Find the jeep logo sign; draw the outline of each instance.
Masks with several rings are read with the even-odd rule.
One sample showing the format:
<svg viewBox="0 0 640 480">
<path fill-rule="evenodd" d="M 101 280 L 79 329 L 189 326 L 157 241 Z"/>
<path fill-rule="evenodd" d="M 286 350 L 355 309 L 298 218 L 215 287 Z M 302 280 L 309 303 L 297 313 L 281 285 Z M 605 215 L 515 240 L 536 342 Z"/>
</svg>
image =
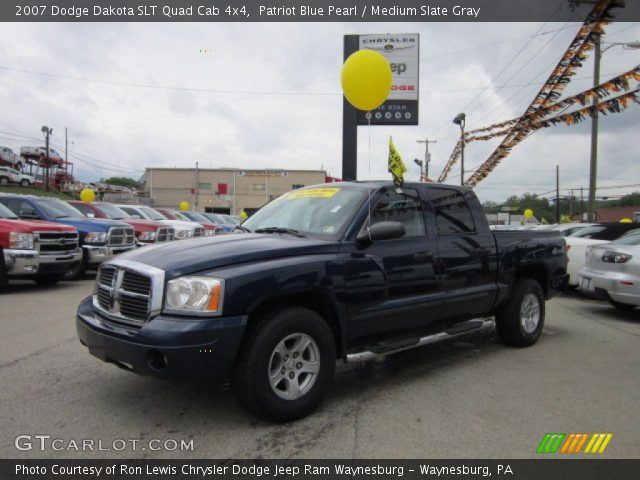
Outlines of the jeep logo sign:
<svg viewBox="0 0 640 480">
<path fill-rule="evenodd" d="M 358 36 L 359 49 L 370 49 L 382 54 L 389 62 L 391 68 L 393 81 L 390 95 L 383 105 L 374 111 L 367 117 L 365 112 L 358 112 L 358 124 L 363 125 L 370 124 L 403 125 L 418 125 L 419 73 L 419 34 L 372 34 Z"/>
</svg>

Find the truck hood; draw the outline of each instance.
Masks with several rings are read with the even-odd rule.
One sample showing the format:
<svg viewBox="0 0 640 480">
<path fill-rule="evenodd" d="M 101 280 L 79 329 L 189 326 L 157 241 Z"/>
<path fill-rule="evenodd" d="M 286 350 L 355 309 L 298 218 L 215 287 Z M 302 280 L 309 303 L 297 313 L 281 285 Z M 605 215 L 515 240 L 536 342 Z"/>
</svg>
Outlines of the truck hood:
<svg viewBox="0 0 640 480">
<path fill-rule="evenodd" d="M 224 236 L 206 237 L 200 237 L 153 246 L 127 252 L 118 256 L 118 258 L 128 259 L 161 269 L 166 272 L 167 278 L 171 278 L 191 273 L 215 269 L 236 264 L 279 258 L 289 256 L 337 253 L 339 249 L 339 243 L 308 238 L 300 238 L 285 234 L 233 234 Z"/>
<path fill-rule="evenodd" d="M 5 219 L 0 219 L 0 228 L 12 231 L 26 233 L 32 233 L 38 231 L 70 232 L 74 232 L 77 230 L 70 226 L 60 224 L 51 222 L 34 220 L 33 221 Z"/>
<path fill-rule="evenodd" d="M 166 220 L 159 220 L 160 223 L 167 225 L 172 226 L 177 229 L 183 230 L 185 229 L 194 230 L 203 226 L 200 224 L 195 222 L 178 220 L 172 220 L 168 219 Z"/>
<path fill-rule="evenodd" d="M 84 232 L 99 231 L 106 232 L 113 227 L 129 227 L 129 225 L 120 221 L 107 219 L 91 218 L 61 218 L 56 220 L 55 222 L 76 227 L 79 231 Z"/>
<path fill-rule="evenodd" d="M 118 220 L 119 222 L 123 222 L 133 227 L 137 231 L 156 231 L 159 226 L 160 226 L 160 222 L 149 220 L 134 219 L 130 218 L 125 218 L 127 219 Z"/>
</svg>

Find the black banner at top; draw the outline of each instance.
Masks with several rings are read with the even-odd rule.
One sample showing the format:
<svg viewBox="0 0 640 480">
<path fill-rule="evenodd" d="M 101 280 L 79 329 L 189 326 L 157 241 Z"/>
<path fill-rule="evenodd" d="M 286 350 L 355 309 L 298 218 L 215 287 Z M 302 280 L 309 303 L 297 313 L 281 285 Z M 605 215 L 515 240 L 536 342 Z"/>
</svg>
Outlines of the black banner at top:
<svg viewBox="0 0 640 480">
<path fill-rule="evenodd" d="M 3 0 L 0 4 L 0 21 L 5 22 L 548 22 L 582 21 L 593 6 L 593 1 L 579 0 L 12 0 Z M 612 0 L 617 3 L 625 3 L 624 7 L 615 9 L 616 21 L 638 21 L 640 17 L 640 2 L 636 0 Z"/>
</svg>

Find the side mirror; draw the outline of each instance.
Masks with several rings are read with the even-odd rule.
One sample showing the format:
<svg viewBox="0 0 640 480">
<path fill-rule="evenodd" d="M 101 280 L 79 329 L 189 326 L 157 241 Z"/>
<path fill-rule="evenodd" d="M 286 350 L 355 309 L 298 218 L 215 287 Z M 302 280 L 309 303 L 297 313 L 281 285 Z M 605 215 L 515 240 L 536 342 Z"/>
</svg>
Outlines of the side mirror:
<svg viewBox="0 0 640 480">
<path fill-rule="evenodd" d="M 385 240 L 403 237 L 406 233 L 406 228 L 402 223 L 393 221 L 385 221 L 376 223 L 365 229 L 356 237 L 356 241 L 359 242 L 366 243 L 376 241 Z"/>
</svg>

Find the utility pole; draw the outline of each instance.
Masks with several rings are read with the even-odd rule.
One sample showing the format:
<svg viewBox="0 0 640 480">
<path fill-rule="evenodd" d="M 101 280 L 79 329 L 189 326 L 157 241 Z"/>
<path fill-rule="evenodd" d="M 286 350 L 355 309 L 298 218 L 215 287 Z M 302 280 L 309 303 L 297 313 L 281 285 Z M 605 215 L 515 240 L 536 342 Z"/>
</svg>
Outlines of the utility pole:
<svg viewBox="0 0 640 480">
<path fill-rule="evenodd" d="M 47 126 L 42 126 L 41 130 L 45 135 L 45 139 L 46 143 L 45 146 L 46 150 L 45 161 L 45 191 L 50 191 L 49 180 L 49 175 L 50 153 L 49 149 L 50 137 L 51 133 L 54 131 Z"/>
<path fill-rule="evenodd" d="M 357 109 L 350 104 L 344 96 L 343 98 L 343 114 L 342 137 L 342 180 L 357 180 L 357 117 L 358 113 Z M 344 62 L 352 54 L 359 50 L 359 35 L 345 35 L 343 48 Z"/>
<path fill-rule="evenodd" d="M 195 167 L 196 184 L 195 191 L 195 201 L 194 203 L 195 207 L 196 212 L 198 208 L 199 188 L 199 164 L 200 163 L 196 162 Z"/>
<path fill-rule="evenodd" d="M 556 170 L 556 212 L 557 222 L 559 225 L 560 221 L 560 189 L 559 184 L 560 186 L 559 173 L 559 165 L 557 165 Z"/>
<path fill-rule="evenodd" d="M 589 186 L 588 209 L 589 207 L 588 220 L 592 223 L 595 219 L 595 201 L 597 178 L 598 142 L 598 135 L 599 119 L 597 108 L 592 116 L 591 129 L 591 144 L 590 161 Z M 598 86 L 600 82 L 601 40 L 600 34 L 596 34 L 595 38 L 594 63 L 594 87 Z M 593 106 L 597 107 L 599 100 L 597 96 L 594 96 Z"/>
<path fill-rule="evenodd" d="M 435 140 L 430 140 L 426 137 L 425 140 L 417 140 L 417 143 L 424 143 L 425 145 L 425 157 L 424 162 L 425 168 L 424 179 L 422 177 L 421 180 L 422 181 L 428 177 L 429 171 L 430 156 L 429 149 L 429 143 L 437 143 L 437 141 Z"/>
<path fill-rule="evenodd" d="M 581 185 L 580 189 L 580 193 L 581 209 L 580 208 L 581 213 L 581 217 L 580 221 L 583 222 L 584 222 L 584 203 L 583 188 Z"/>
</svg>

